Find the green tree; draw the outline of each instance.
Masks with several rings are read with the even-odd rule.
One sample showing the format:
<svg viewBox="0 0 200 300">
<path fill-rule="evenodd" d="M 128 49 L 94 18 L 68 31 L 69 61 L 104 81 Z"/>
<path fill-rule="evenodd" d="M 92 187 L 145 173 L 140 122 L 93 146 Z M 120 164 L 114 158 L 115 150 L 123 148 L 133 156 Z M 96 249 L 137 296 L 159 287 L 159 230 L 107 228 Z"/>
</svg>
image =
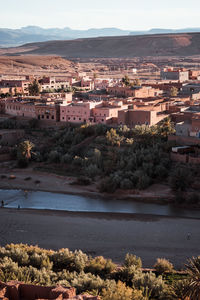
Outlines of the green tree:
<svg viewBox="0 0 200 300">
<path fill-rule="evenodd" d="M 126 74 L 122 79 L 122 81 L 123 85 L 127 87 L 128 86 L 130 86 L 130 80 L 128 76 Z"/>
<path fill-rule="evenodd" d="M 167 136 L 174 133 L 175 131 L 173 123 L 172 123 L 170 118 L 168 117 L 164 119 L 161 123 L 158 129 L 159 134 L 164 137 L 168 137 Z"/>
<path fill-rule="evenodd" d="M 189 169 L 181 166 L 177 166 L 177 167 L 173 169 L 170 175 L 169 179 L 169 183 L 171 187 L 174 191 L 185 191 L 190 185 L 192 181 L 192 175 Z"/>
<path fill-rule="evenodd" d="M 110 131 L 107 131 L 106 136 L 106 138 L 108 142 L 109 145 L 110 143 L 113 147 L 115 145 L 120 146 L 120 145 L 122 138 L 116 133 L 116 129 L 111 128 Z"/>
<path fill-rule="evenodd" d="M 39 95 L 40 91 L 40 87 L 38 81 L 36 79 L 29 85 L 28 89 L 29 93 L 31 96 L 35 96 Z"/>
</svg>

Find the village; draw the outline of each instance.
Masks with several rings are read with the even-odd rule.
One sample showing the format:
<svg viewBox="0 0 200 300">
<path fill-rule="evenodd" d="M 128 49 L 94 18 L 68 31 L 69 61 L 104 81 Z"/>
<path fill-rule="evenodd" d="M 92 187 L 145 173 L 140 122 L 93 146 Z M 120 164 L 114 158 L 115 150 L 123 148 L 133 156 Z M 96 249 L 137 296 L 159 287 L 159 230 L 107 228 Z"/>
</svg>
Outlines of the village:
<svg viewBox="0 0 200 300">
<path fill-rule="evenodd" d="M 157 79 L 150 78 L 140 79 L 140 71 L 135 68 L 130 70 L 127 74 L 123 72 L 121 78 L 114 76 L 108 74 L 107 78 L 100 76 L 96 73 L 88 75 L 86 72 L 77 72 L 64 77 L 54 76 L 41 76 L 2 74 L 0 78 L 0 122 L 11 119 L 26 121 L 35 120 L 38 126 L 42 128 L 54 127 L 55 129 L 69 124 L 86 124 L 90 125 L 103 124 L 114 128 L 125 125 L 131 128 L 138 126 L 145 126 L 150 127 L 159 124 L 168 117 L 173 123 L 176 131 L 175 135 L 170 136 L 169 139 L 177 142 L 178 146 L 183 145 L 184 148 L 176 147 L 172 148 L 172 159 L 176 161 L 189 162 L 188 153 L 191 153 L 190 162 L 195 163 L 200 163 L 200 160 L 197 146 L 200 140 L 200 70 L 190 70 L 185 68 L 171 67 L 160 68 L 160 75 L 157 69 Z M 0 133 L 2 147 L 10 144 L 10 136 L 14 137 L 14 143 L 20 135 L 18 130 L 10 131 L 1 129 Z"/>
</svg>

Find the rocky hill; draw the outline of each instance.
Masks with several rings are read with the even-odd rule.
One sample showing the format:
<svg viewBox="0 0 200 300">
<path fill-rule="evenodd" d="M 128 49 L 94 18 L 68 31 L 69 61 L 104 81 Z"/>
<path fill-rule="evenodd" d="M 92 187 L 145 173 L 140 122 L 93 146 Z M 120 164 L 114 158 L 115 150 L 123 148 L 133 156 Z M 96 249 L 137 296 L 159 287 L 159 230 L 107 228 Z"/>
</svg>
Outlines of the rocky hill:
<svg viewBox="0 0 200 300">
<path fill-rule="evenodd" d="M 185 56 L 200 55 L 200 33 L 183 33 L 178 34 L 161 34 L 151 35 L 129 36 L 105 37 L 81 39 L 62 41 L 52 41 L 27 44 L 23 46 L 9 49 L 1 49 L 0 53 L 5 55 L 12 52 L 12 55 L 17 53 L 19 54 L 44 55 L 56 55 L 70 59 L 75 58 L 102 58 L 100 57 L 109 58 L 137 57 L 156 56 Z"/>
</svg>

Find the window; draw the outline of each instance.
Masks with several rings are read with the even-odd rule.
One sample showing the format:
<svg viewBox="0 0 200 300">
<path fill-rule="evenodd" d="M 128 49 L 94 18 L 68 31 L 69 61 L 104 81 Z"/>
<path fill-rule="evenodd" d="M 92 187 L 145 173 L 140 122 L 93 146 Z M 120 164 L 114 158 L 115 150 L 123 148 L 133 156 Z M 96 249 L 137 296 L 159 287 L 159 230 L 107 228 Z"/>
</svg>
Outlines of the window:
<svg viewBox="0 0 200 300">
<path fill-rule="evenodd" d="M 52 119 L 54 119 L 54 116 L 52 116 Z"/>
<path fill-rule="evenodd" d="M 64 117 L 61 118 L 64 120 Z"/>
<path fill-rule="evenodd" d="M 68 117 L 68 120 L 70 120 L 70 117 Z"/>
<path fill-rule="evenodd" d="M 81 120 L 81 118 L 78 119 Z"/>
<path fill-rule="evenodd" d="M 73 119 L 76 120 L 75 116 Z"/>
<path fill-rule="evenodd" d="M 44 115 L 42 115 L 42 119 L 44 119 Z"/>
<path fill-rule="evenodd" d="M 47 115 L 46 118 L 49 119 L 49 115 Z"/>
</svg>

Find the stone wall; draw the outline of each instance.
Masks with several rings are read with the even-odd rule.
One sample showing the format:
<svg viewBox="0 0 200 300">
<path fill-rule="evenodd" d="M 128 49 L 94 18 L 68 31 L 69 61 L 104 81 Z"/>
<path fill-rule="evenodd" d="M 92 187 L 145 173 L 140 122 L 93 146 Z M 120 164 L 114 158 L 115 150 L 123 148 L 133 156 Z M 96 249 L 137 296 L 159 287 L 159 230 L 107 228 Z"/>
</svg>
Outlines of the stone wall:
<svg viewBox="0 0 200 300">
<path fill-rule="evenodd" d="M 180 162 L 185 163 L 187 163 L 188 159 L 188 155 L 184 154 L 182 154 L 171 152 L 170 157 L 172 161 Z"/>
<path fill-rule="evenodd" d="M 179 136 L 171 135 L 172 136 L 168 136 L 168 140 L 171 141 L 176 141 L 178 144 L 183 145 L 200 145 L 200 138 L 188 137 L 183 136 Z"/>
<path fill-rule="evenodd" d="M 40 300 L 51 300 L 55 299 L 60 300 L 64 299 L 73 300 L 99 300 L 99 297 L 95 297 L 88 295 L 82 295 L 76 296 L 76 292 L 75 288 L 71 287 L 65 287 L 59 286 L 53 287 L 35 286 L 37 285 L 26 284 L 19 282 L 15 281 L 11 281 L 7 283 L 4 283 L 0 281 L 0 299 L 7 300 Z"/>
</svg>

